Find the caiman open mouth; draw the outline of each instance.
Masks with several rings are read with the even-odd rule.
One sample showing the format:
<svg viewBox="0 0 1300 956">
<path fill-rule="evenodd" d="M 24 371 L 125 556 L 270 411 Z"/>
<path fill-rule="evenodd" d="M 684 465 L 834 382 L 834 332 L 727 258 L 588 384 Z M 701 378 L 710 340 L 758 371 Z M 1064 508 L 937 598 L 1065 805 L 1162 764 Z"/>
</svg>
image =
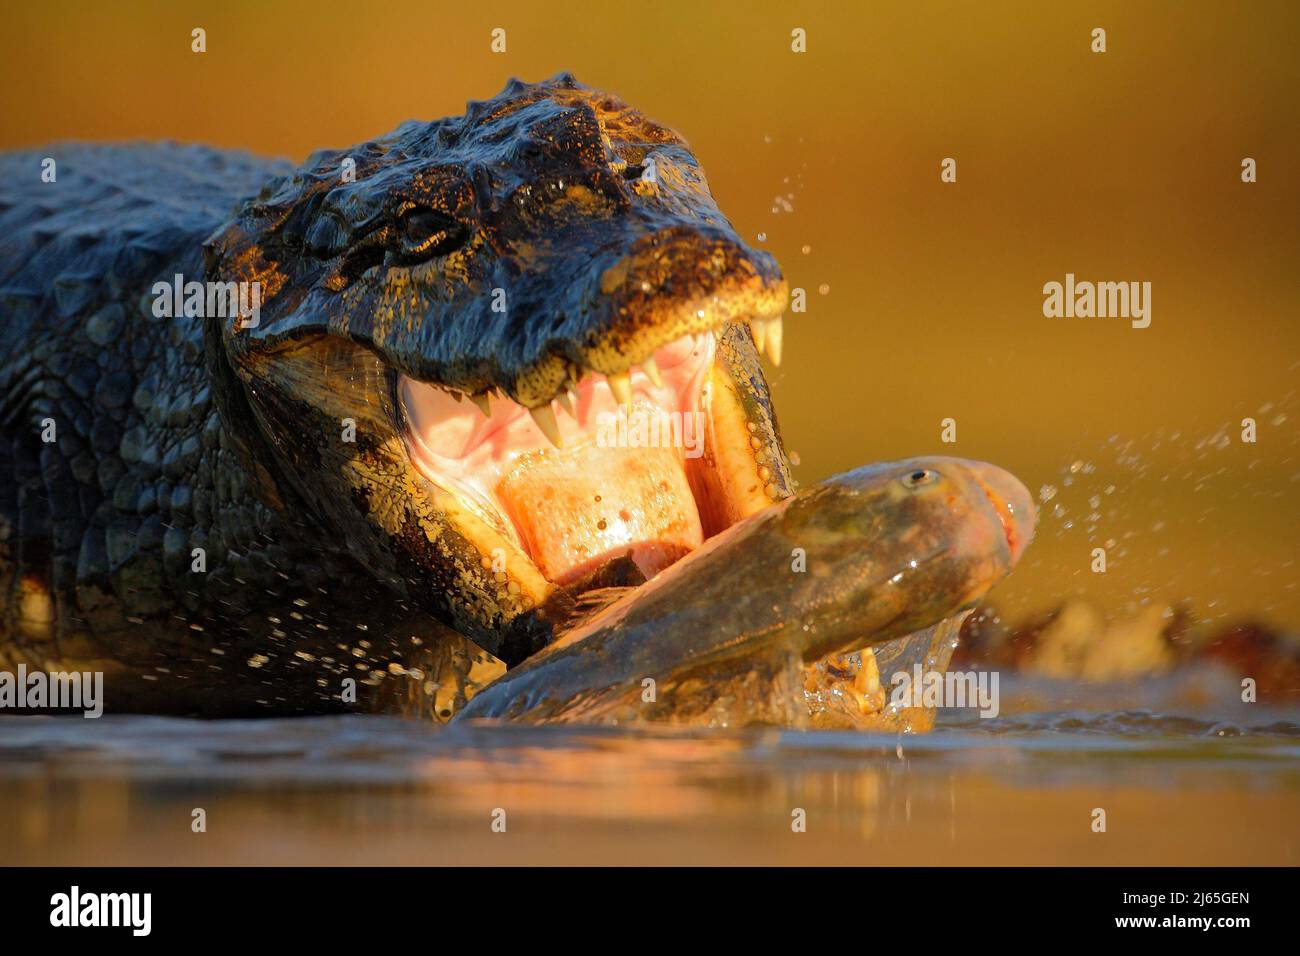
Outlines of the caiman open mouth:
<svg viewBox="0 0 1300 956">
<path fill-rule="evenodd" d="M 529 409 L 500 394 L 464 396 L 402 375 L 397 386 L 411 459 L 425 478 L 446 490 L 518 545 L 548 582 L 579 590 L 613 560 L 627 557 L 646 580 L 700 546 L 704 540 L 782 496 L 759 459 L 782 453 L 778 448 L 759 453 L 762 443 L 737 396 L 738 388 L 717 354 L 725 327 L 680 337 L 658 348 L 630 372 L 608 376 L 592 372 L 547 405 Z M 779 361 L 781 327 L 779 319 L 752 323 L 755 341 Z"/>
</svg>

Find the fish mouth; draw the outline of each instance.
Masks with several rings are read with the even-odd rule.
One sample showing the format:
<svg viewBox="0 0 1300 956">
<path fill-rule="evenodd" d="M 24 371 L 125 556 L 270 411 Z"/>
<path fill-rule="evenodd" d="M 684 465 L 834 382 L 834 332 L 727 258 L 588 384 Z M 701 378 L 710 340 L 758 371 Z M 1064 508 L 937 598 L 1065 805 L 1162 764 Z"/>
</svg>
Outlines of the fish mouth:
<svg viewBox="0 0 1300 956">
<path fill-rule="evenodd" d="M 469 396 L 401 374 L 395 384 L 410 459 L 424 478 L 449 493 L 523 553 L 546 582 L 573 592 L 610 584 L 641 584 L 696 549 L 707 539 L 792 492 L 787 463 L 773 419 L 764 420 L 765 391 L 756 405 L 754 388 L 737 369 L 737 361 L 757 371 L 759 346 L 775 361 L 780 361 L 781 318 L 689 332 L 648 351 L 639 363 L 613 375 L 590 371 L 548 402 L 530 408 L 494 391 Z"/>
<path fill-rule="evenodd" d="M 981 462 L 967 462 L 966 467 L 993 507 L 1002 528 L 1013 565 L 1017 563 L 1033 537 L 1036 523 L 1036 512 L 1030 492 L 1018 479 L 1001 468 Z"/>
</svg>

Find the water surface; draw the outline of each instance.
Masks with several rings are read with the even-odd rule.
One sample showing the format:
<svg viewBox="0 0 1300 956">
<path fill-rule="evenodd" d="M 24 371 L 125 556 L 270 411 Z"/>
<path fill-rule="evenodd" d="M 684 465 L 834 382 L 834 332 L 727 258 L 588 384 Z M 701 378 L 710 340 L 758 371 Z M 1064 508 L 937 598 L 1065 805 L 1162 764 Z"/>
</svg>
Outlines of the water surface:
<svg viewBox="0 0 1300 956">
<path fill-rule="evenodd" d="M 0 863 L 254 863 L 475 865 L 503 863 L 1134 864 L 1296 864 L 1300 853 L 1300 712 L 1252 706 L 1205 706 L 1216 685 L 1180 680 L 1084 689 L 1021 681 L 1003 689 L 1003 713 L 990 721 L 965 710 L 944 712 L 934 733 L 905 736 L 824 731 L 428 725 L 385 716 L 209 721 L 151 717 L 0 717 Z M 191 831 L 194 809 L 206 811 L 206 833 Z M 1106 811 L 1106 833 L 1092 831 L 1096 808 Z M 802 809 L 807 832 L 791 830 Z M 504 810 L 505 833 L 491 829 Z"/>
</svg>

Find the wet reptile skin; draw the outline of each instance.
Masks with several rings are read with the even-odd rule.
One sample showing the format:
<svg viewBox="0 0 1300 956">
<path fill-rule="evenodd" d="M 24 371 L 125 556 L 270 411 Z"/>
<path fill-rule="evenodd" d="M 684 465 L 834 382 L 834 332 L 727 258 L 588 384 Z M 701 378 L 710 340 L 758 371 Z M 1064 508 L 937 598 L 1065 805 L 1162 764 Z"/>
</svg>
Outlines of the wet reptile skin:
<svg viewBox="0 0 1300 956">
<path fill-rule="evenodd" d="M 236 153 L 172 145 L 59 147 L 57 184 L 41 184 L 33 174 L 45 152 L 5 153 L 0 204 L 4 360 L 0 372 L 4 427 L 0 458 L 0 585 L 5 593 L 0 663 L 80 669 L 123 663 L 157 679 L 130 690 L 142 709 L 151 707 L 150 683 L 201 678 L 233 650 L 230 635 L 271 642 L 268 608 L 290 611 L 300 599 L 305 624 L 327 588 L 344 600 L 368 574 L 328 548 L 325 530 L 263 503 L 235 451 L 213 396 L 213 372 L 202 320 L 157 319 L 151 310 L 154 277 L 203 276 L 203 242 L 229 218 L 236 203 L 287 166 Z M 191 573 L 192 548 L 206 549 L 207 574 Z M 41 442 L 41 422 L 54 421 L 57 441 Z M 246 694 L 212 709 L 247 705 Z M 239 690 L 240 684 L 221 686 L 222 694 Z"/>
<path fill-rule="evenodd" d="M 517 83 L 456 119 L 406 124 L 372 143 L 312 156 L 302 167 L 189 145 L 84 145 L 0 155 L 0 647 L 0 668 L 105 669 L 111 709 L 212 713 L 316 712 L 340 707 L 339 682 L 355 676 L 382 702 L 386 674 L 470 669 L 462 633 L 508 661 L 520 660 L 550 640 L 555 594 L 522 557 L 500 574 L 480 561 L 496 531 L 423 482 L 402 452 L 392 386 L 397 372 L 471 394 L 493 388 L 529 407 L 546 403 L 586 370 L 617 374 L 679 335 L 756 315 L 780 315 L 787 289 L 773 260 L 741 242 L 714 204 L 697 163 L 678 135 L 564 74 L 540 85 Z M 788 497 L 793 485 L 752 342 L 743 325 L 731 325 L 718 347 L 755 437 L 752 466 L 766 501 Z M 180 273 L 187 279 L 258 280 L 264 288 L 260 326 L 242 331 L 228 317 L 155 318 L 151 287 Z M 40 181 L 42 157 L 57 158 L 57 182 Z M 344 416 L 357 420 L 356 444 L 339 442 Z M 510 310 L 492 312 L 491 292 L 509 289 Z M 205 552 L 206 571 L 191 570 L 195 548 Z M 343 176 L 345 156 L 356 163 L 355 182 Z M 432 229 L 432 250 L 416 249 Z M 57 440 L 41 440 L 52 421 Z"/>
</svg>

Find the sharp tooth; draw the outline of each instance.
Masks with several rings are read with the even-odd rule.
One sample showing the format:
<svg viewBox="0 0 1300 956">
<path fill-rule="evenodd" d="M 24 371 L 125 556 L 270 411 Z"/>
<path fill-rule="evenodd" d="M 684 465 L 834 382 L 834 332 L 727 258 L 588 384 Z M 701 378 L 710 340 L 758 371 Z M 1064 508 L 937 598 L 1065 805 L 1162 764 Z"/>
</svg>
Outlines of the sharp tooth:
<svg viewBox="0 0 1300 956">
<path fill-rule="evenodd" d="M 765 349 L 774 365 L 779 366 L 781 361 L 782 347 L 782 316 L 768 322 L 765 331 Z"/>
<path fill-rule="evenodd" d="M 528 409 L 533 420 L 553 446 L 561 448 L 561 437 L 555 414 L 550 405 L 550 404 Z"/>
<path fill-rule="evenodd" d="M 766 322 L 756 320 L 748 322 L 754 339 L 756 349 L 761 355 L 764 350 Z"/>
<path fill-rule="evenodd" d="M 607 376 L 608 384 L 618 403 L 624 405 L 630 410 L 632 399 L 630 376 L 627 372 Z"/>
<path fill-rule="evenodd" d="M 478 407 L 485 417 L 490 417 L 491 413 L 488 395 L 485 391 L 485 393 L 474 394 L 469 396 L 470 400 Z"/>
<path fill-rule="evenodd" d="M 652 355 L 646 358 L 641 364 L 642 370 L 656 388 L 663 388 L 663 383 L 662 378 Z"/>
<path fill-rule="evenodd" d="M 571 417 L 575 417 L 574 407 L 569 392 L 560 392 L 555 401 L 560 405 L 561 409 Z"/>
</svg>

